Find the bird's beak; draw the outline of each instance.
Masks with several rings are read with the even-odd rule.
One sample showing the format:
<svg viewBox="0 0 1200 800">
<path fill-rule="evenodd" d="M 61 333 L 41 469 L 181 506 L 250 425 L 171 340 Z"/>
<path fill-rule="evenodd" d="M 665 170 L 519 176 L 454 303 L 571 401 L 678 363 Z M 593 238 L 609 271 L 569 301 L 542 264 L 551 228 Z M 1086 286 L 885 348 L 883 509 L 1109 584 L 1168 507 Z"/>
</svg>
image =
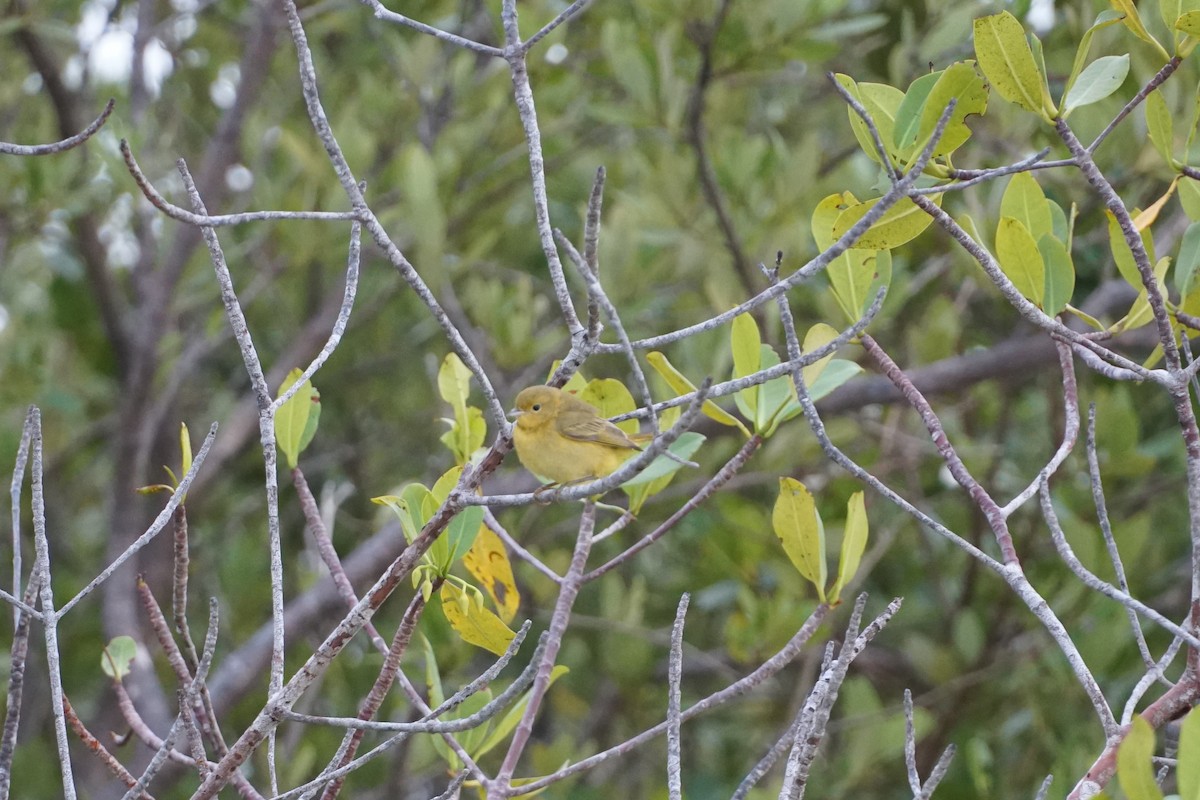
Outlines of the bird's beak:
<svg viewBox="0 0 1200 800">
<path fill-rule="evenodd" d="M 516 420 L 523 412 L 517 408 L 513 408 L 508 411 L 508 419 Z"/>
</svg>

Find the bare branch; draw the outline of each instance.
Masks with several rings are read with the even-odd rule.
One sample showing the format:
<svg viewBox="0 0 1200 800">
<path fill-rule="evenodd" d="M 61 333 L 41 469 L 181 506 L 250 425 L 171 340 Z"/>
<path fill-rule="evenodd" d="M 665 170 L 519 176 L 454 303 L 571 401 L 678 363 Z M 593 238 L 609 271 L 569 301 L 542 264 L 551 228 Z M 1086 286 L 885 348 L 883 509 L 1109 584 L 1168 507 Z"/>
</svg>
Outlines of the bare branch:
<svg viewBox="0 0 1200 800">
<path fill-rule="evenodd" d="M 57 154 L 74 148 L 90 139 L 105 124 L 115 107 L 115 99 L 110 99 L 99 116 L 79 133 L 54 143 L 39 145 L 22 145 L 0 142 L 0 154 L 23 156 L 37 156 Z"/>
</svg>

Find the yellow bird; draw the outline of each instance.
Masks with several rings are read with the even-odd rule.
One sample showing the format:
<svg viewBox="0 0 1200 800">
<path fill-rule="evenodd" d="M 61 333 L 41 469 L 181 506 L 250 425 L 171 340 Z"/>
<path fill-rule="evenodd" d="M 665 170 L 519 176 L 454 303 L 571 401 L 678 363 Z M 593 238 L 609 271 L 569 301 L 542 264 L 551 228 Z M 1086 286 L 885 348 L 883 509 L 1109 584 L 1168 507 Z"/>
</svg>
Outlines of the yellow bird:
<svg viewBox="0 0 1200 800">
<path fill-rule="evenodd" d="M 641 448 L 617 426 L 600 416 L 595 407 L 569 393 L 549 386 L 534 386 L 521 390 L 516 399 L 516 406 L 509 414 L 515 418 L 513 440 L 519 460 L 531 473 L 559 484 L 568 484 L 608 476 Z"/>
</svg>

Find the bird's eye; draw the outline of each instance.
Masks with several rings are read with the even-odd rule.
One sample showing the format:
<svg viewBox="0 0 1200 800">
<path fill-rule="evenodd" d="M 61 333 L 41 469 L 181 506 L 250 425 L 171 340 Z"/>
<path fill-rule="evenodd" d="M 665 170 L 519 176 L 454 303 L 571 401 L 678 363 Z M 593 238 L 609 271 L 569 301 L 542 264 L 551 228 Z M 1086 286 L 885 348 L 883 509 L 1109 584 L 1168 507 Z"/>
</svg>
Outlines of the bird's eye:
<svg viewBox="0 0 1200 800">
<path fill-rule="evenodd" d="M 541 410 L 541 404 L 534 404 L 531 408 L 532 411 L 537 412 Z"/>
</svg>

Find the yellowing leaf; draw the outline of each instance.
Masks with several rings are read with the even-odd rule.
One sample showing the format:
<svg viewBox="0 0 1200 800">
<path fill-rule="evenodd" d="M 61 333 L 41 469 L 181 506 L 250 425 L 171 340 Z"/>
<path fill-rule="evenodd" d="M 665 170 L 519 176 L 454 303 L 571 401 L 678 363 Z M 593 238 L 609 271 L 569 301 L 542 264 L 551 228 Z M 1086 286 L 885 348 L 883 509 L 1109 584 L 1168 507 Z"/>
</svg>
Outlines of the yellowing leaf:
<svg viewBox="0 0 1200 800">
<path fill-rule="evenodd" d="M 1153 45 L 1158 51 L 1164 60 L 1169 60 L 1170 56 L 1151 34 L 1146 29 L 1141 19 L 1136 6 L 1133 0 L 1110 0 L 1110 6 L 1123 15 L 1122 21 L 1126 27 L 1140 39 Z"/>
<path fill-rule="evenodd" d="M 1180 31 L 1190 36 L 1200 38 L 1200 11 L 1194 10 L 1180 15 L 1174 25 L 1175 30 Z"/>
<path fill-rule="evenodd" d="M 837 338 L 839 332 L 831 326 L 824 323 L 817 323 L 810 328 L 804 338 L 802 349 L 804 353 L 811 353 Z M 802 369 L 802 375 L 806 386 L 811 388 L 833 357 L 833 352 L 816 362 Z"/>
<path fill-rule="evenodd" d="M 592 379 L 578 395 L 581 399 L 595 407 L 604 418 L 613 417 L 633 411 L 637 406 L 631 393 L 623 383 L 615 379 Z M 636 418 L 617 423 L 618 427 L 628 434 L 636 434 L 640 428 Z"/>
<path fill-rule="evenodd" d="M 694 392 L 697 388 L 671 364 L 664 354 L 658 351 L 652 351 L 646 355 L 646 359 L 651 365 L 676 393 L 680 395 Z M 751 435 L 748 429 L 737 419 L 711 401 L 705 401 L 702 406 L 702 413 L 721 424 L 739 428 L 748 439 Z"/>
<path fill-rule="evenodd" d="M 473 544 L 463 558 L 464 565 L 492 599 L 498 610 L 502 622 L 509 623 L 514 619 L 520 603 L 520 596 L 516 586 L 511 565 L 504 543 L 496 533 L 485 524 L 480 528 Z"/>
<path fill-rule="evenodd" d="M 885 250 L 895 248 L 915 238 L 931 224 L 932 217 L 915 205 L 911 199 L 904 197 L 891 207 L 852 245 L 852 249 Z M 834 225 L 833 236 L 840 238 L 875 206 L 879 197 L 848 208 L 839 215 Z M 929 198 L 934 203 L 940 205 L 942 195 L 936 195 Z"/>
<path fill-rule="evenodd" d="M 1162 209 L 1174 194 L 1181 177 L 1177 175 L 1163 195 L 1146 209 L 1138 214 L 1133 220 L 1135 229 L 1141 233 L 1145 233 L 1156 220 Z"/>
<path fill-rule="evenodd" d="M 819 202 L 814 210 L 810 224 L 812 232 L 818 248 L 825 251 L 834 241 L 833 229 L 837 219 L 844 210 L 859 203 L 856 197 L 849 191 L 828 195 Z"/>
<path fill-rule="evenodd" d="M 462 589 L 451 581 L 446 581 L 439 592 L 442 602 L 442 609 L 449 623 L 465 642 L 487 650 L 497 655 L 502 655 L 516 634 L 496 615 L 485 608 L 479 608 L 470 603 Z"/>
<path fill-rule="evenodd" d="M 827 568 L 825 562 L 825 550 L 824 531 L 811 494 L 802 483 L 792 478 L 782 477 L 780 481 L 780 493 L 773 510 L 772 523 L 774 531 L 789 558 L 800 574 L 816 587 L 820 602 L 826 602 L 825 587 L 827 577 Z"/>
</svg>

